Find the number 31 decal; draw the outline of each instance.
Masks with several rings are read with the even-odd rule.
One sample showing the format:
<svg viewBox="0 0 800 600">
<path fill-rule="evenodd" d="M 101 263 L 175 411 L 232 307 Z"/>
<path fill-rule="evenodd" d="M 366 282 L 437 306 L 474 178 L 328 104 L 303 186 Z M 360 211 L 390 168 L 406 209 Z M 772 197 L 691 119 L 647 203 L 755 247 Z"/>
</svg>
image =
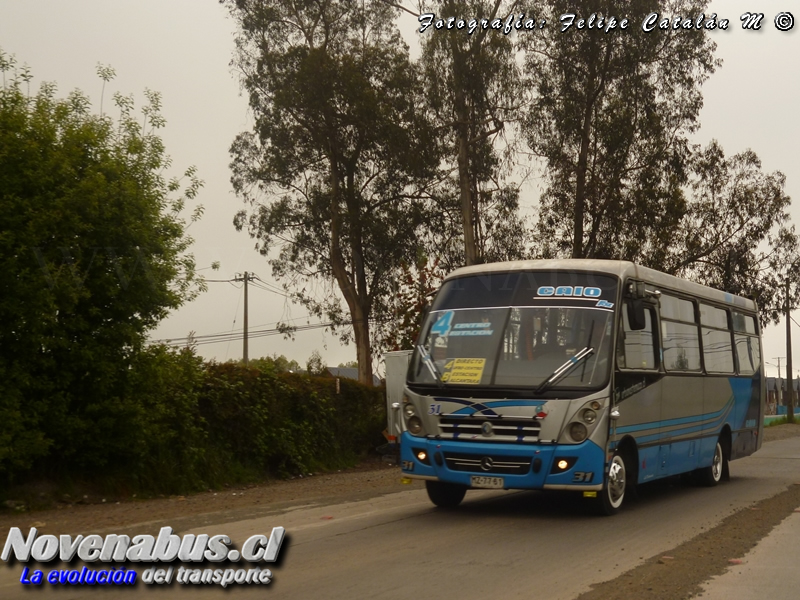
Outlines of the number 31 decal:
<svg viewBox="0 0 800 600">
<path fill-rule="evenodd" d="M 441 404 L 430 404 L 428 414 L 431 415 L 440 415 L 441 413 Z"/>
</svg>

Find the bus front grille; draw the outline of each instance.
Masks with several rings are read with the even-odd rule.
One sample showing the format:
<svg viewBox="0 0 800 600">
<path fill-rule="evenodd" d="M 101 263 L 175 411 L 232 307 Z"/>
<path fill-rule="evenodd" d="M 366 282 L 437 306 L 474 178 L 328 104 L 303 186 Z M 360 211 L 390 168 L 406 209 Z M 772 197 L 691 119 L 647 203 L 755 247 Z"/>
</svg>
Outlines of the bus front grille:
<svg viewBox="0 0 800 600">
<path fill-rule="evenodd" d="M 539 441 L 540 423 L 535 418 L 515 417 L 485 418 L 444 416 L 439 419 L 440 438 L 445 439 L 468 441 L 505 442 L 535 442 Z"/>
<path fill-rule="evenodd" d="M 531 457 L 509 456 L 485 456 L 457 453 L 445 453 L 444 455 L 447 466 L 450 470 L 500 475 L 523 475 L 531 469 Z"/>
</svg>

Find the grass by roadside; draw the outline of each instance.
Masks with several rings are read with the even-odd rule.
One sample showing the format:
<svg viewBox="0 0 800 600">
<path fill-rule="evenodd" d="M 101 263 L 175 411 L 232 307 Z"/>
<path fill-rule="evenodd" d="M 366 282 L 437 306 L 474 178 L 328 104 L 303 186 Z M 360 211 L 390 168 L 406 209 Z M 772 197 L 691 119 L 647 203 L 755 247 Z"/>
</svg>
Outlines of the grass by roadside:
<svg viewBox="0 0 800 600">
<path fill-rule="evenodd" d="M 765 427 L 772 427 L 789 424 L 788 420 L 788 416 L 783 416 L 775 419 L 771 419 L 765 422 Z M 796 417 L 792 424 L 796 425 L 800 422 L 800 418 Z"/>
</svg>

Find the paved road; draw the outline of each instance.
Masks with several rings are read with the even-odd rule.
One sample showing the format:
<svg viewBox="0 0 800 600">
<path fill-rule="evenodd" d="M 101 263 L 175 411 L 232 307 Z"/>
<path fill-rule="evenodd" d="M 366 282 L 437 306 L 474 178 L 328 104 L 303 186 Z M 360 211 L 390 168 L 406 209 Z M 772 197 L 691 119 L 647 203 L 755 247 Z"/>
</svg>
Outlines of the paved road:
<svg viewBox="0 0 800 600">
<path fill-rule="evenodd" d="M 597 582 L 613 579 L 651 556 L 662 553 L 712 527 L 733 512 L 778 493 L 800 480 L 800 437 L 766 444 L 756 455 L 731 463 L 732 481 L 711 489 L 663 483 L 644 487 L 641 500 L 612 518 L 588 516 L 580 498 L 531 492 L 470 492 L 459 510 L 447 513 L 432 508 L 423 490 L 412 490 L 367 501 L 329 506 L 307 506 L 253 520 L 208 527 L 194 533 L 229 534 L 239 546 L 253 533 L 269 534 L 273 526 L 285 526 L 287 533 L 280 564 L 272 569 L 275 580 L 267 587 L 243 584 L 224 596 L 228 598 L 262 598 L 265 593 L 281 599 L 401 599 L 427 597 L 470 599 L 491 597 L 571 600 Z M 61 599 L 96 597 L 98 591 L 105 598 L 135 598 L 145 594 L 163 597 L 188 594 L 222 597 L 218 586 L 173 585 L 169 587 L 139 586 L 135 589 L 69 587 L 57 590 Z M 21 568 L 19 564 L 0 570 L 0 598 L 30 597 L 19 583 Z"/>
</svg>

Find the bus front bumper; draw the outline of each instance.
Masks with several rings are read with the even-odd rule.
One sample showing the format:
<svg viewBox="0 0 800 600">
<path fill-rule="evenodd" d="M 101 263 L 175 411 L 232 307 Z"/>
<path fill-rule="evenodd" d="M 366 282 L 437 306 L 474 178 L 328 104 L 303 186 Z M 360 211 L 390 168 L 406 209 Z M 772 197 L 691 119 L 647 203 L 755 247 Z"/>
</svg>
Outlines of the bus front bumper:
<svg viewBox="0 0 800 600">
<path fill-rule="evenodd" d="M 593 491 L 602 489 L 604 477 L 605 461 L 604 451 L 594 443 L 588 440 L 580 444 L 511 444 L 437 440 L 415 437 L 404 431 L 401 443 L 401 463 L 403 475 L 407 477 L 440 481 L 477 488 L 516 489 L 550 489 L 582 491 Z"/>
</svg>

